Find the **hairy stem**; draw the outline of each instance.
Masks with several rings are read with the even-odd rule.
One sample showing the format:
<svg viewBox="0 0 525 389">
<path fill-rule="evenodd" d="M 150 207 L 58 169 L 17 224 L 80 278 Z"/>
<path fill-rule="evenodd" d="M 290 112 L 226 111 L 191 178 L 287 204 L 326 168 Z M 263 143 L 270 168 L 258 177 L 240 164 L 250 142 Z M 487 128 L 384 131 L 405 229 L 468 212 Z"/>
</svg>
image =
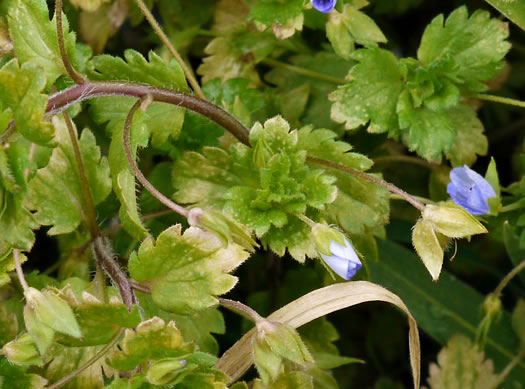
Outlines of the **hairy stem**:
<svg viewBox="0 0 525 389">
<path fill-rule="evenodd" d="M 130 312 L 132 307 L 137 301 L 128 279 L 126 275 L 113 258 L 113 255 L 109 246 L 109 240 L 99 237 L 93 241 L 92 247 L 94 256 L 98 265 L 109 275 L 111 279 L 118 287 L 123 301 Z"/>
<path fill-rule="evenodd" d="M 206 101 L 206 97 L 194 75 L 192 70 L 188 66 L 175 48 L 170 41 L 147 7 L 142 0 L 135 0 L 138 6 L 156 33 L 163 43 L 168 49 L 172 56 L 177 60 L 190 84 L 198 97 Z"/>
<path fill-rule="evenodd" d="M 521 262 L 508 273 L 500 282 L 493 292 L 495 296 L 500 296 L 503 290 L 512 279 L 524 269 L 525 269 L 525 259 Z"/>
<path fill-rule="evenodd" d="M 55 8 L 55 12 L 57 32 L 58 44 L 62 61 L 65 68 L 69 76 L 78 84 L 82 84 L 87 81 L 86 77 L 75 70 L 69 58 L 65 47 L 65 43 L 62 16 L 63 0 L 56 0 Z"/>
<path fill-rule="evenodd" d="M 517 201 L 515 202 L 502 207 L 499 209 L 499 213 L 507 212 L 516 210 L 524 207 L 524 204 L 521 202 L 523 201 Z"/>
<path fill-rule="evenodd" d="M 525 102 L 518 100 L 494 95 L 486 94 L 476 94 L 472 97 L 482 100 L 500 103 L 519 107 L 525 108 Z"/>
<path fill-rule="evenodd" d="M 422 212 L 425 208 L 425 205 L 409 194 L 396 186 L 383 180 L 353 168 L 350 168 L 338 163 L 313 157 L 309 157 L 306 159 L 310 162 L 325 166 L 345 172 L 368 181 L 383 187 L 387 189 L 393 193 L 398 195 L 407 201 L 416 208 Z"/>
<path fill-rule="evenodd" d="M 84 205 L 84 210 L 87 219 L 86 223 L 92 237 L 93 238 L 100 236 L 100 230 L 97 222 L 96 213 L 89 183 L 87 177 L 84 164 L 79 145 L 76 131 L 75 131 L 73 123 L 67 111 L 64 111 L 63 114 L 72 144 L 79 175 Z"/>
<path fill-rule="evenodd" d="M 218 298 L 219 304 L 233 311 L 234 312 L 239 314 L 245 318 L 255 323 L 262 322 L 260 321 L 266 320 L 257 313 L 257 312 L 250 307 L 240 302 L 228 299 L 222 298 Z"/>
<path fill-rule="evenodd" d="M 166 103 L 181 106 L 205 116 L 227 130 L 244 144 L 249 145 L 249 130 L 234 117 L 219 107 L 215 105 L 191 95 L 168 89 L 153 87 L 148 85 L 135 83 L 105 82 L 87 82 L 81 85 L 78 85 L 52 95 L 48 101 L 47 112 L 47 116 L 54 115 L 64 110 L 73 104 L 93 98 L 107 96 L 125 96 L 141 98 L 150 95 L 153 101 Z"/>
<path fill-rule="evenodd" d="M 24 291 L 25 292 L 29 287 L 26 280 L 21 266 L 19 254 L 19 250 L 17 249 L 13 249 L 13 255 L 16 272 L 20 283 Z"/>
<path fill-rule="evenodd" d="M 145 96 L 135 103 L 129 112 L 124 125 L 123 135 L 125 152 L 129 165 L 135 176 L 139 181 L 152 195 L 169 208 L 184 217 L 188 218 L 189 211 L 185 208 L 177 204 L 165 196 L 150 183 L 142 173 L 136 164 L 135 159 L 131 150 L 130 131 L 134 114 L 148 98 L 150 96 Z"/>
<path fill-rule="evenodd" d="M 124 331 L 124 329 L 120 329 L 120 330 L 107 345 L 106 345 L 94 356 L 90 359 L 83 365 L 77 369 L 53 384 L 47 387 L 47 389 L 57 389 L 64 385 L 68 382 L 73 379 L 91 366 L 101 358 L 112 348 L 116 345 Z"/>
</svg>

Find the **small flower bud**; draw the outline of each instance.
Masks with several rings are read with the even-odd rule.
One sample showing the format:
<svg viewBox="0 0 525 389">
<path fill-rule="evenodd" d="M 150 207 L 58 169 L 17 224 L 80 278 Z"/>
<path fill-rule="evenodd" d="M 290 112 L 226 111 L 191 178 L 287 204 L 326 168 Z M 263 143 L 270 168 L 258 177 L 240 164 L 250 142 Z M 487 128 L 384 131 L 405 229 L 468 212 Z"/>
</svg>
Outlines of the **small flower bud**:
<svg viewBox="0 0 525 389">
<path fill-rule="evenodd" d="M 337 274 L 346 280 L 351 279 L 362 266 L 362 264 L 357 254 L 350 243 L 343 234 L 335 229 L 320 223 L 316 223 L 312 229 L 312 235 L 317 248 L 325 264 Z"/>
<path fill-rule="evenodd" d="M 301 339 L 296 330 L 286 325 L 266 320 L 262 320 L 257 323 L 257 334 L 253 346 L 253 358 L 262 380 L 267 383 L 276 379 L 283 370 L 283 364 L 286 360 L 304 367 L 309 362 L 314 362 L 313 358 Z"/>
<path fill-rule="evenodd" d="M 498 321 L 502 314 L 502 303 L 500 297 L 492 293 L 485 298 L 485 299 L 482 305 L 482 310 L 485 315 L 489 315 Z"/>
<path fill-rule="evenodd" d="M 313 7 L 317 10 L 321 12 L 326 13 L 330 12 L 335 6 L 337 2 L 337 0 L 311 0 Z"/>
<path fill-rule="evenodd" d="M 82 334 L 71 307 L 62 299 L 53 292 L 49 290 L 42 292 L 30 286 L 24 293 L 28 305 L 33 309 L 37 319 L 47 326 L 56 331 L 77 338 L 81 338 Z"/>
<path fill-rule="evenodd" d="M 41 358 L 38 350 L 34 341 L 30 334 L 26 333 L 16 339 L 4 345 L 2 349 L 3 355 L 12 363 L 19 365 L 28 366 L 33 365 L 42 366 L 43 362 Z"/>
<path fill-rule="evenodd" d="M 252 239 L 248 230 L 230 219 L 221 213 L 213 210 L 209 210 L 205 211 L 200 208 L 194 208 L 190 210 L 188 217 L 188 223 L 192 226 L 199 227 L 216 234 L 225 248 L 230 240 L 243 247 L 250 252 L 254 252 L 254 247 L 258 247 L 258 244 Z"/>
<path fill-rule="evenodd" d="M 166 358 L 157 361 L 152 364 L 148 370 L 146 376 L 150 383 L 156 385 L 173 385 L 179 383 L 182 378 L 189 372 L 187 369 L 183 369 L 186 365 L 188 361 L 174 358 Z"/>
</svg>

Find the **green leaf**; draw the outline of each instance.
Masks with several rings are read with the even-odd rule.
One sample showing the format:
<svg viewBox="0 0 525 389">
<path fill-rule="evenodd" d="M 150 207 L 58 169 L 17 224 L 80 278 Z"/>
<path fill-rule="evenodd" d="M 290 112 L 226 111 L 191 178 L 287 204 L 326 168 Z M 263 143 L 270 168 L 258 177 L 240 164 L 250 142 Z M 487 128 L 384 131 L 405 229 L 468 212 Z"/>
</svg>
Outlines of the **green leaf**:
<svg viewBox="0 0 525 389">
<path fill-rule="evenodd" d="M 88 222 L 85 210 L 86 205 L 84 200 L 76 161 L 70 136 L 64 121 L 56 117 L 52 120 L 56 129 L 56 138 L 58 145 L 53 151 L 49 164 L 44 168 L 39 170 L 29 184 L 29 192 L 33 209 L 37 210 L 35 217 L 38 222 L 44 225 L 53 225 L 48 234 L 55 235 L 72 232 L 83 222 Z M 106 158 L 102 157 L 93 135 L 87 128 L 82 133 L 78 142 L 94 205 L 101 203 L 109 194 L 111 190 L 111 181 L 109 175 L 109 166 Z"/>
<path fill-rule="evenodd" d="M 45 377 L 51 382 L 55 382 L 69 374 L 73 371 L 82 366 L 101 351 L 104 346 L 88 347 L 65 347 L 55 342 L 46 354 L 46 357 L 51 360 L 45 372 Z M 107 365 L 104 358 L 98 358 L 90 367 L 79 374 L 73 379 L 61 387 L 67 389 L 85 388 L 86 389 L 98 389 L 104 386 L 104 372 L 108 375 L 113 373 L 112 369 Z"/>
<path fill-rule="evenodd" d="M 125 229 L 133 237 L 138 240 L 144 239 L 148 234 L 146 229 L 141 220 L 137 205 L 136 188 L 135 177 L 129 165 L 124 149 L 123 130 L 124 122 L 119 117 L 111 116 L 108 127 L 112 128 L 112 138 L 108 158 L 111 171 L 113 190 L 117 196 L 121 204 L 119 215 Z M 148 128 L 144 123 L 145 112 L 138 108 L 134 115 L 130 131 L 130 147 L 134 157 L 139 146 L 144 147 L 147 145 L 150 133 Z M 128 107 L 123 107 L 125 111 Z"/>
<path fill-rule="evenodd" d="M 510 20 L 520 27 L 521 29 L 525 30 L 525 9 L 520 2 L 515 1 L 503 0 L 486 0 L 487 2 L 504 15 Z"/>
<path fill-rule="evenodd" d="M 13 41 L 16 56 L 22 64 L 29 62 L 39 66 L 41 72 L 43 71 L 42 78 L 47 80 L 46 87 L 52 86 L 60 75 L 68 75 L 62 61 L 58 44 L 55 19 L 49 21 L 49 11 L 45 0 L 36 0 L 32 1 L 18 0 L 13 0 L 9 12 L 8 22 L 10 35 Z M 75 65 L 75 34 L 69 31 L 69 25 L 66 17 L 63 14 L 63 25 L 65 45 L 68 56 Z"/>
<path fill-rule="evenodd" d="M 149 52 L 149 62 L 139 53 L 133 50 L 126 50 L 124 54 L 125 61 L 121 58 L 108 55 L 97 56 L 93 60 L 93 68 L 89 75 L 95 80 L 132 81 L 187 93 L 188 89 L 184 74 L 179 64 L 174 60 L 168 63 L 152 51 Z M 155 102 L 148 108 L 145 122 L 152 134 L 152 145 L 157 146 L 164 144 L 170 136 L 174 139 L 178 138 L 184 119 L 184 109 L 174 105 Z M 109 126 L 111 131 L 117 122 L 124 121 L 129 111 L 136 100 L 132 98 L 114 98 L 97 100 L 93 103 L 95 107 L 95 119 L 100 123 L 110 120 Z"/>
<path fill-rule="evenodd" d="M 410 250 L 392 242 L 384 241 L 379 241 L 380 262 L 368 262 L 372 281 L 382 285 L 398 295 L 405 303 L 410 311 L 414 316 L 421 330 L 441 344 L 445 344 L 454 334 L 460 333 L 474 339 L 479 322 L 479 308 L 484 301 L 485 297 L 466 284 L 449 274 L 445 271 L 441 273 L 439 282 L 435 283 L 427 276 L 426 271 L 415 254 Z M 504 312 L 500 320 L 492 329 L 487 338 L 487 345 L 485 349 L 486 357 L 493 360 L 496 371 L 500 371 L 514 358 L 517 341 L 511 326 L 510 314 Z M 525 362 L 520 362 L 506 379 L 505 384 L 511 387 L 515 383 L 525 382 Z M 455 261 L 462 261 L 461 254 Z"/>
<path fill-rule="evenodd" d="M 438 356 L 438 364 L 431 364 L 430 371 L 430 376 L 428 379 L 430 389 L 458 389 L 469 388 L 490 389 L 494 387 L 498 381 L 498 376 L 494 373 L 493 363 L 489 360 L 484 360 L 484 353 L 467 337 L 461 335 L 457 335 L 450 339 L 445 348 L 441 350 Z"/>
<path fill-rule="evenodd" d="M 161 309 L 181 314 L 187 314 L 193 311 L 210 307 L 218 303 L 215 296 L 228 292 L 237 283 L 237 278 L 228 274 L 243 262 L 249 255 L 239 246 L 232 243 L 226 248 L 222 248 L 221 242 L 214 234 L 206 232 L 198 228 L 191 227 L 181 234 L 181 225 L 176 225 L 166 230 L 158 236 L 156 241 L 151 238 L 146 239 L 141 245 L 137 252 L 133 252 L 129 261 L 129 270 L 132 277 L 139 282 L 148 282 L 152 289 L 152 296 L 154 301 Z"/>
<path fill-rule="evenodd" d="M 478 118 L 476 114 L 470 107 L 465 104 L 461 104 L 449 111 L 455 124 L 456 130 L 456 135 L 450 148 L 446 154 L 447 158 L 451 161 L 453 166 L 472 165 L 476 160 L 478 155 L 486 155 L 488 151 L 488 142 L 486 137 L 483 133 L 485 128 L 482 123 Z"/>
<path fill-rule="evenodd" d="M 397 101 L 404 85 L 402 77 L 396 57 L 388 51 L 377 48 L 372 48 L 354 51 L 352 58 L 360 62 L 350 70 L 347 77 L 349 83 L 340 87 L 328 97 L 333 103 L 331 111 L 331 116 L 334 121 L 344 123 L 346 129 L 353 129 L 368 123 L 368 131 L 374 133 L 395 131 L 398 127 L 396 111 Z"/>
<path fill-rule="evenodd" d="M 345 5 L 342 14 L 335 11 L 330 12 L 329 16 L 329 20 L 326 27 L 327 35 L 333 46 L 336 53 L 349 60 L 354 49 L 354 42 L 366 46 L 377 46 L 377 43 L 385 43 L 387 39 L 373 20 L 363 12 L 359 11 L 360 6 L 356 7 L 352 5 Z"/>
<path fill-rule="evenodd" d="M 512 323 L 514 330 L 521 342 L 521 346 L 522 348 L 525 344 L 525 300 L 519 299 L 516 305 L 512 314 Z"/>
<path fill-rule="evenodd" d="M 193 342 L 198 345 L 200 350 L 211 354 L 216 355 L 219 351 L 219 346 L 217 341 L 212 334 L 225 334 L 225 326 L 224 319 L 221 312 L 216 308 L 208 308 L 186 315 L 175 314 L 174 319 L 185 340 Z"/>
<path fill-rule="evenodd" d="M 304 0 L 289 0 L 285 2 L 277 0 L 260 0 L 253 5 L 250 12 L 249 18 L 253 19 L 257 26 L 262 29 L 271 27 L 276 37 L 280 39 L 286 39 L 294 35 L 296 30 L 302 31 L 303 21 L 303 11 Z"/>
<path fill-rule="evenodd" d="M 113 381 L 108 385 L 103 388 L 110 389 L 153 389 L 159 387 L 148 383 L 145 378 L 142 374 L 136 374 L 131 378 L 120 378 Z"/>
<path fill-rule="evenodd" d="M 41 93 L 45 86 L 45 75 L 40 68 L 32 63 L 27 63 L 20 68 L 16 59 L 12 59 L 0 69 L 0 115 L 7 115 L 6 123 L 11 119 L 15 119 L 17 128 L 20 133 L 29 140 L 38 144 L 45 146 L 54 146 L 53 138 L 54 130 L 52 124 L 44 121 L 44 117 L 46 110 L 48 100 L 47 96 Z"/>
<path fill-rule="evenodd" d="M 517 228 L 513 227 L 507 220 L 503 225 L 503 241 L 508 255 L 514 267 L 518 266 L 525 258 L 525 248 L 521 247 L 520 242 L 520 238 L 517 232 Z M 524 285 L 525 285 L 525 272 L 518 272 L 518 275 Z"/>
<path fill-rule="evenodd" d="M 253 84 L 260 83 L 259 77 L 254 65 L 271 54 L 278 52 L 276 38 L 270 33 L 254 33 L 241 25 L 223 36 L 216 37 L 207 45 L 204 51 L 207 56 L 203 58 L 203 62 L 197 70 L 198 74 L 203 76 L 201 81 L 205 84 L 212 80 L 219 78 L 223 81 L 234 78 L 246 78 Z"/>
<path fill-rule="evenodd" d="M 121 348 L 115 350 L 109 359 L 109 364 L 114 367 L 121 370 L 131 370 L 143 362 L 150 359 L 159 359 L 169 357 L 177 357 L 185 355 L 192 352 L 182 347 L 182 337 L 174 322 L 165 323 L 162 319 L 155 317 L 138 325 L 135 330 L 126 330 L 124 338 L 121 344 Z"/>
<path fill-rule="evenodd" d="M 467 8 L 463 6 L 453 11 L 445 21 L 443 15 L 436 16 L 425 30 L 418 52 L 418 59 L 426 65 L 438 66 L 449 61 L 453 63 L 450 70 L 444 72 L 443 76 L 451 78 L 464 88 L 474 91 L 482 91 L 487 89 L 486 85 L 482 83 L 496 76 L 501 70 L 503 66 L 503 58 L 510 48 L 510 44 L 505 40 L 508 36 L 508 29 L 507 24 L 495 18 L 490 18 L 489 12 L 480 10 L 475 11 L 469 18 Z"/>
<path fill-rule="evenodd" d="M 39 389 L 44 389 L 47 385 L 48 381 L 39 375 L 27 373 L 27 368 L 23 368 L 12 364 L 5 358 L 0 358 L 0 388 L 16 388 Z"/>
</svg>

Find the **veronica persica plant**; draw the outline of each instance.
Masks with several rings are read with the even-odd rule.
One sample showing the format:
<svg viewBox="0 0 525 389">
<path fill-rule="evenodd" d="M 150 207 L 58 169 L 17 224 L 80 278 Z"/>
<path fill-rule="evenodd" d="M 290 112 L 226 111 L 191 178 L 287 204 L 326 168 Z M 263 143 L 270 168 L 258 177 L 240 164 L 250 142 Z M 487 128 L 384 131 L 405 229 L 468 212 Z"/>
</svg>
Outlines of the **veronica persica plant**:
<svg viewBox="0 0 525 389">
<path fill-rule="evenodd" d="M 326 13 L 330 12 L 335 6 L 337 2 L 337 0 L 311 0 L 311 2 L 314 8 L 321 12 Z"/>
<path fill-rule="evenodd" d="M 464 208 L 470 213 L 474 215 L 484 215 L 489 213 L 490 209 L 488 202 L 488 198 L 497 197 L 493 188 L 486 179 L 465 165 L 464 167 L 457 167 L 452 170 L 450 174 L 451 181 L 447 187 L 447 191 L 454 202 Z"/>
</svg>

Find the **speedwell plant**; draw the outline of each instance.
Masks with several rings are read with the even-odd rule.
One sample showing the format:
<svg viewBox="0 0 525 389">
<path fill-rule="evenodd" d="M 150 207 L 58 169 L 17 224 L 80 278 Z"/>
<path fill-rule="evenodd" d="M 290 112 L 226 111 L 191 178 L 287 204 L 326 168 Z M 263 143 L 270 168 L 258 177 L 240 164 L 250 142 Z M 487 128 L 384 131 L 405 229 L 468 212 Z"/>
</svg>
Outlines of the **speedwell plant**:
<svg viewBox="0 0 525 389">
<path fill-rule="evenodd" d="M 525 388 L 525 288 L 514 279 L 525 266 L 525 191 L 522 111 L 524 102 L 488 93 L 497 89 L 515 96 L 525 85 L 523 70 L 525 3 L 518 0 L 456 1 L 446 5 L 439 1 L 337 0 L 1 0 L 0 5 L 0 388 L 141 389 L 160 388 L 223 389 L 326 389 L 368 387 L 378 389 L 420 388 L 422 383 L 433 389 Z M 404 315 L 375 304 L 357 311 L 344 308 L 375 301 L 390 303 Z M 406 31 L 408 18 L 425 20 L 423 26 Z M 418 323 L 427 336 L 421 348 Z M 333 323 L 325 316 L 341 309 Z M 408 43 L 422 30 L 418 44 Z M 515 51 L 507 62 L 512 40 Z"/>
</svg>

